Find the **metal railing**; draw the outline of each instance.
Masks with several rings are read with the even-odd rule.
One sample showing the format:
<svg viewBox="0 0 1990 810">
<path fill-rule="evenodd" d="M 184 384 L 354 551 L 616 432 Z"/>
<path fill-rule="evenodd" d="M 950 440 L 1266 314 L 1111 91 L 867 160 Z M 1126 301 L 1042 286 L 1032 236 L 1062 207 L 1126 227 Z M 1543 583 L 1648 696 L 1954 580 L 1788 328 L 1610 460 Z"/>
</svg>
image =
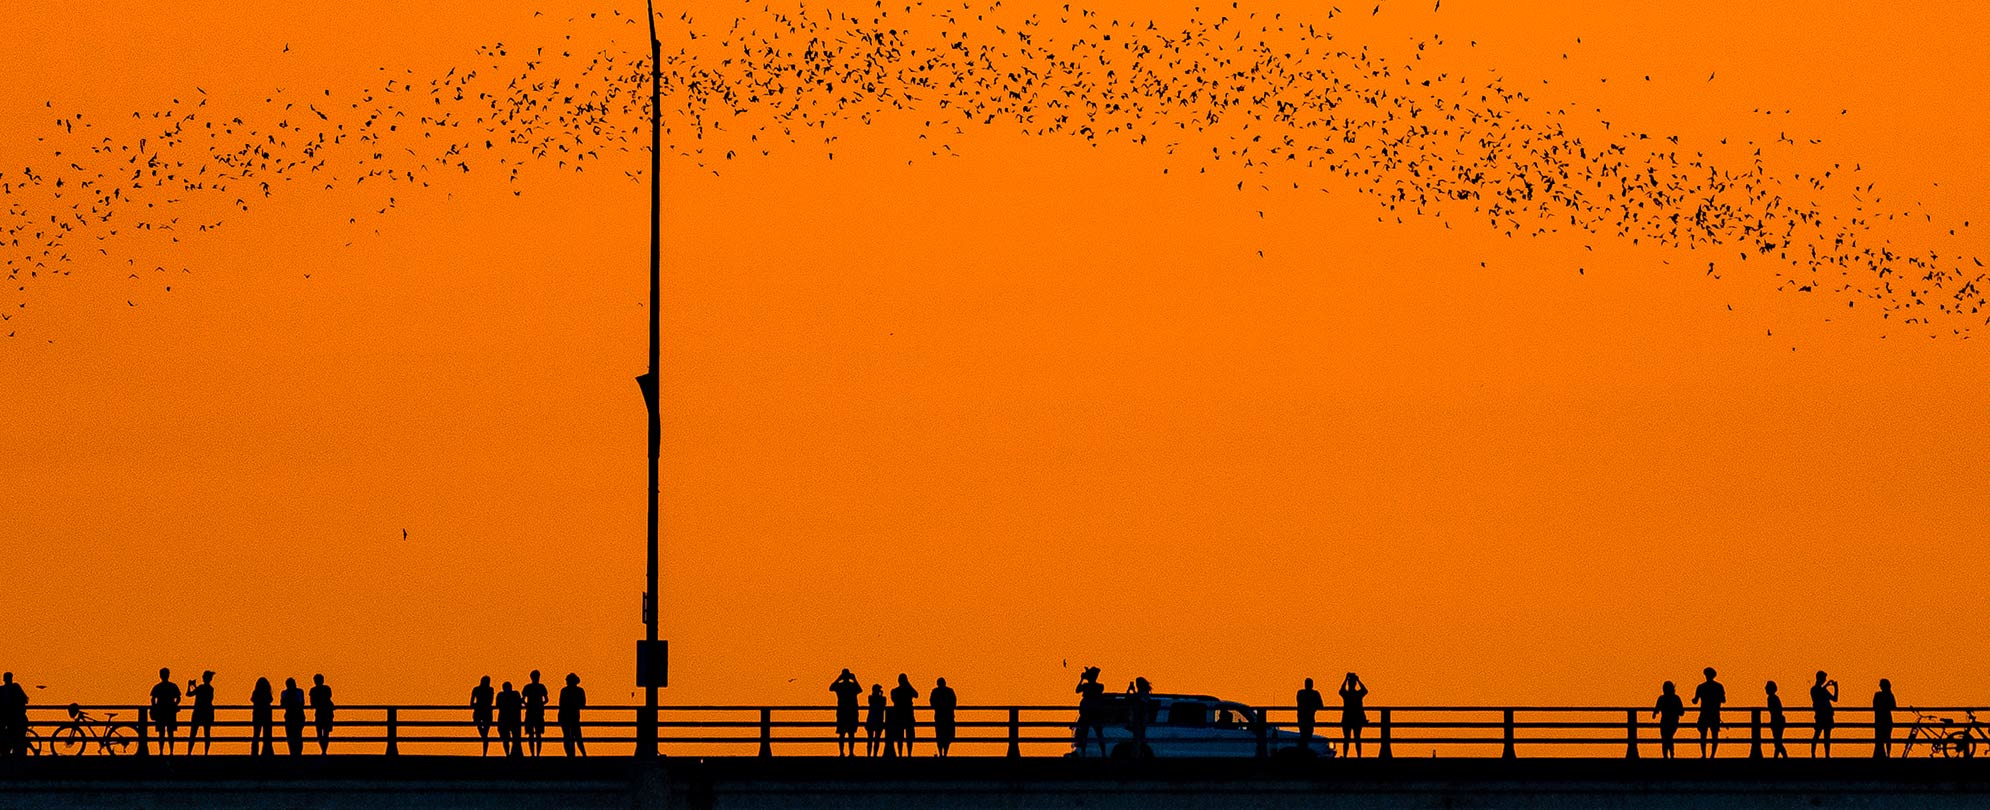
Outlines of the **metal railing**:
<svg viewBox="0 0 1990 810">
<path fill-rule="evenodd" d="M 1456 706 L 1370 706 L 1360 737 L 1366 757 L 1449 756 L 1514 758 L 1519 756 L 1648 757 L 1659 755 L 1663 730 L 1650 707 Z M 751 706 L 662 706 L 657 735 L 667 752 L 718 756 L 835 755 L 835 707 L 817 705 Z M 412 755 L 477 755 L 490 743 L 502 753 L 502 729 L 495 723 L 480 725 L 465 705 L 354 705 L 337 707 L 328 750 L 333 754 Z M 1840 708 L 1831 729 L 1831 751 L 1838 756 L 1873 757 L 1883 733 L 1891 756 L 1990 756 L 1990 718 L 1990 707 L 1908 708 L 1893 712 L 1891 724 L 1878 724 L 1873 709 Z M 999 705 L 958 707 L 953 725 L 955 754 L 971 756 L 1064 756 L 1072 753 L 1077 712 L 1073 706 Z M 146 707 L 131 705 L 78 706 L 88 720 L 72 720 L 64 706 L 30 706 L 30 753 L 41 755 L 157 755 L 163 741 L 153 723 L 137 723 Z M 1296 707 L 1259 707 L 1260 716 L 1221 732 L 1157 723 L 1107 723 L 1116 742 L 1133 742 L 1131 753 L 1163 740 L 1176 750 L 1206 746 L 1234 752 L 1239 740 L 1255 740 L 1255 756 L 1276 756 L 1299 741 Z M 1776 735 L 1765 707 L 1726 707 L 1721 713 L 1719 757 L 1772 757 Z M 590 754 L 627 755 L 635 742 L 640 706 L 609 705 L 586 707 L 579 730 Z M 249 754 L 253 722 L 251 706 L 215 706 L 215 721 L 202 743 L 215 754 Z M 1793 756 L 1808 756 L 1814 726 L 1809 708 L 1786 708 L 1782 740 Z M 1699 756 L 1698 710 L 1691 710 L 1674 728 L 1678 757 Z M 1314 742 L 1342 742 L 1341 710 L 1329 708 L 1317 713 Z M 935 728 L 930 708 L 918 707 L 915 716 L 915 754 L 932 754 Z M 545 756 L 562 755 L 564 733 L 553 708 L 548 707 L 542 740 Z M 280 709 L 273 712 L 272 744 L 277 755 L 290 754 L 289 725 Z M 183 756 L 191 730 L 191 707 L 184 704 L 178 713 L 174 752 Z M 301 727 L 301 753 L 317 756 L 315 713 L 307 711 Z M 862 752 L 871 734 L 860 724 L 855 740 Z"/>
</svg>

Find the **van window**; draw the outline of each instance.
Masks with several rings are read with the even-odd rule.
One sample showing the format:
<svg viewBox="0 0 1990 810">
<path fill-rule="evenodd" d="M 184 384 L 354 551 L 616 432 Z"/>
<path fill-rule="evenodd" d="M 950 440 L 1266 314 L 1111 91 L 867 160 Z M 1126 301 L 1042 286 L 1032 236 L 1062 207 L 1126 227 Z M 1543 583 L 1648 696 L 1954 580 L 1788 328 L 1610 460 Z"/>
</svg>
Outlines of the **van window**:
<svg viewBox="0 0 1990 810">
<path fill-rule="evenodd" d="M 1206 704 L 1195 702 L 1175 702 L 1168 707 L 1168 717 L 1166 724 L 1171 726 L 1200 728 L 1208 726 L 1210 707 Z"/>
</svg>

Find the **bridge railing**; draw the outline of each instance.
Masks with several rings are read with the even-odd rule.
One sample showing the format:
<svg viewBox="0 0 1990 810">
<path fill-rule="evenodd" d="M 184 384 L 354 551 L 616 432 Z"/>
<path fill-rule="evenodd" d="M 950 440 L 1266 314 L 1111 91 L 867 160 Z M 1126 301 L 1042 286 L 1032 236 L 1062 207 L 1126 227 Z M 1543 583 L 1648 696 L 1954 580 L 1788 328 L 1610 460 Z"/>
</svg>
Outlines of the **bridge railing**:
<svg viewBox="0 0 1990 810">
<path fill-rule="evenodd" d="M 1359 736 L 1365 757 L 1659 757 L 1664 731 L 1650 707 L 1456 706 L 1369 706 Z M 821 705 L 707 705 L 660 707 L 658 736 L 667 753 L 708 756 L 831 756 L 837 749 L 835 708 Z M 333 754 L 452 755 L 502 754 L 502 732 L 499 724 L 479 725 L 466 705 L 368 705 L 337 706 L 328 750 Z M 1870 757 L 1884 736 L 1891 756 L 1990 756 L 1990 707 L 1939 707 L 1898 709 L 1886 725 L 1869 708 L 1839 708 L 1830 735 L 1833 755 Z M 1106 725 L 1113 753 L 1130 755 L 1146 746 L 1176 754 L 1204 750 L 1210 755 L 1242 755 L 1277 756 L 1300 743 L 1299 712 L 1292 706 L 1272 706 L 1231 728 L 1117 721 Z M 1072 753 L 1077 712 L 1074 706 L 994 705 L 957 708 L 952 754 L 967 756 L 1064 756 Z M 38 755 L 160 754 L 164 739 L 141 705 L 90 705 L 78 707 L 91 720 L 76 722 L 61 705 L 30 706 L 31 746 Z M 1767 708 L 1729 706 L 1720 711 L 1720 756 L 1774 757 L 1775 731 Z M 587 706 L 579 726 L 588 754 L 628 754 L 634 747 L 640 706 Z M 215 754 L 249 754 L 254 722 L 250 706 L 220 705 L 203 744 Z M 1810 708 L 1786 708 L 1782 741 L 1792 756 L 1807 756 L 1813 741 L 1814 719 Z M 1317 712 L 1313 732 L 1316 749 L 1343 741 L 1342 712 L 1331 707 Z M 1690 709 L 1673 730 L 1679 757 L 1699 756 L 1698 710 Z M 916 708 L 915 755 L 932 755 L 935 729 L 930 707 Z M 562 755 L 564 733 L 555 707 L 548 707 L 541 742 L 544 755 Z M 318 755 L 316 713 L 307 709 L 297 737 L 302 754 Z M 290 753 L 289 725 L 278 708 L 272 712 L 272 747 L 278 756 Z M 185 703 L 178 712 L 173 752 L 184 753 L 191 730 L 192 707 Z M 871 736 L 860 721 L 855 740 L 860 755 Z"/>
</svg>

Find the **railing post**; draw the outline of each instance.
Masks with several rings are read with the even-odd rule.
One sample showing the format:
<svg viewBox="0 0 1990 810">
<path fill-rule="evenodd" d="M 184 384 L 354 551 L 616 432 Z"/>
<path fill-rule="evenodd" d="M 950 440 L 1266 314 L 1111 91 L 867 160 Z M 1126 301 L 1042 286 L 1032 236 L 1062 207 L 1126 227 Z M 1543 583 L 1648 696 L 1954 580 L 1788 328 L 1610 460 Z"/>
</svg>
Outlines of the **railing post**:
<svg viewBox="0 0 1990 810">
<path fill-rule="evenodd" d="M 1255 752 L 1258 759 L 1266 759 L 1269 754 L 1268 709 L 1260 709 L 1257 715 L 1252 722 L 1252 730 L 1255 738 L 1256 746 Z"/>
<path fill-rule="evenodd" d="M 386 748 L 385 755 L 390 756 L 399 756 L 397 737 L 398 735 L 397 720 L 398 707 L 389 707 L 387 711 L 386 724 Z"/>
<path fill-rule="evenodd" d="M 1515 742 L 1515 713 L 1513 709 L 1505 709 L 1504 714 L 1504 745 L 1502 759 L 1516 759 Z"/>
<path fill-rule="evenodd" d="M 1763 758 L 1762 749 L 1762 741 L 1761 708 L 1751 709 L 1751 743 L 1749 759 L 1759 759 Z"/>
<path fill-rule="evenodd" d="M 147 715 L 150 707 L 142 707 L 137 711 L 136 730 L 137 744 L 135 756 L 146 756 L 150 754 L 148 743 L 148 730 Z"/>
<path fill-rule="evenodd" d="M 1630 708 L 1627 712 L 1627 748 L 1626 759 L 1639 759 L 1638 732 L 1638 710 Z"/>
<path fill-rule="evenodd" d="M 1380 741 L 1379 758 L 1387 759 L 1393 757 L 1392 748 L 1392 720 L 1391 709 L 1384 708 L 1380 710 Z"/>
<path fill-rule="evenodd" d="M 762 757 L 771 757 L 772 708 L 761 708 L 760 713 L 760 745 L 758 755 Z"/>
<path fill-rule="evenodd" d="M 1011 707 L 1008 711 L 1008 741 L 1007 758 L 1017 758 L 1021 757 L 1020 744 L 1020 708 Z"/>
</svg>

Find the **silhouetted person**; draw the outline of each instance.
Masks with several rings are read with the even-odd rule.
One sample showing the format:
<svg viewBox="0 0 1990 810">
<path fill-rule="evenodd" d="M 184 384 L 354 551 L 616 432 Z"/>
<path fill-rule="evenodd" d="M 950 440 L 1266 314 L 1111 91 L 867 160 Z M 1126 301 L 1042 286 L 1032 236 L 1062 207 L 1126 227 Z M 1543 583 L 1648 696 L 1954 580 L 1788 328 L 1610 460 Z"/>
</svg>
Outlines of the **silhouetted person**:
<svg viewBox="0 0 1990 810">
<path fill-rule="evenodd" d="M 189 683 L 188 694 L 192 696 L 194 704 L 189 723 L 188 750 L 190 755 L 195 741 L 202 741 L 204 755 L 210 752 L 215 719 L 213 671 L 205 671 L 199 684 Z"/>
<path fill-rule="evenodd" d="M 294 678 L 286 678 L 286 687 L 280 697 L 280 704 L 283 710 L 287 744 L 291 755 L 298 756 L 302 754 L 304 745 L 303 732 L 306 720 L 306 704 L 304 691 L 298 687 Z"/>
<path fill-rule="evenodd" d="M 495 692 L 491 685 L 491 678 L 487 675 L 482 677 L 479 685 L 473 688 L 470 700 L 474 724 L 482 742 L 482 756 L 488 756 L 488 739 L 493 717 L 493 708 Z"/>
<path fill-rule="evenodd" d="M 1301 747 L 1309 751 L 1314 734 L 1317 713 L 1325 706 L 1321 695 L 1314 687 L 1313 679 L 1306 678 L 1302 689 L 1296 693 L 1295 699 Z"/>
<path fill-rule="evenodd" d="M 1671 681 L 1664 681 L 1662 688 L 1662 693 L 1655 705 L 1653 716 L 1659 721 L 1662 757 L 1669 759 L 1674 757 L 1675 738 L 1679 723 L 1685 712 L 1684 704 L 1676 692 L 1675 684 Z"/>
<path fill-rule="evenodd" d="M 1704 669 L 1705 681 L 1697 686 L 1693 702 L 1702 708 L 1697 724 L 1702 759 L 1717 756 L 1721 724 L 1720 710 L 1726 701 L 1724 686 L 1716 681 L 1716 669 L 1709 667 Z"/>
<path fill-rule="evenodd" d="M 150 709 L 156 734 L 166 754 L 171 756 L 177 727 L 177 716 L 182 697 L 181 689 L 171 681 L 170 668 L 161 668 L 159 672 L 160 682 L 153 687 L 150 694 Z"/>
<path fill-rule="evenodd" d="M 1874 713 L 1875 758 L 1890 758 L 1890 741 L 1893 729 L 1893 713 L 1896 707 L 1895 697 L 1888 679 L 1880 679 L 1879 690 L 1875 693 L 1872 704 Z"/>
<path fill-rule="evenodd" d="M 1101 757 L 1106 756 L 1106 743 L 1103 730 L 1102 706 L 1104 687 L 1099 681 L 1100 669 L 1096 667 L 1087 667 L 1082 671 L 1080 681 L 1073 690 L 1080 696 L 1078 721 L 1076 731 L 1075 749 L 1078 756 L 1085 756 L 1088 730 L 1098 743 Z"/>
<path fill-rule="evenodd" d="M 577 674 L 569 673 L 566 677 L 566 685 L 560 690 L 557 711 L 557 719 L 562 732 L 562 741 L 567 756 L 586 756 L 582 727 L 582 712 L 586 705 L 585 691 L 580 687 L 580 679 Z"/>
<path fill-rule="evenodd" d="M 549 698 L 547 687 L 540 682 L 540 672 L 535 669 L 529 673 L 530 682 L 522 688 L 521 693 L 525 706 L 524 728 L 530 755 L 534 757 L 540 756 L 546 724 L 545 711 Z"/>
<path fill-rule="evenodd" d="M 326 685 L 323 674 L 315 674 L 314 685 L 309 693 L 311 706 L 314 712 L 316 736 L 322 755 L 328 754 L 329 741 L 334 725 L 334 704 L 332 698 L 332 690 Z"/>
<path fill-rule="evenodd" d="M 1770 727 L 1774 743 L 1773 758 L 1787 758 L 1788 756 L 1784 743 L 1784 734 L 1786 723 L 1783 703 L 1778 693 L 1777 684 L 1773 681 L 1768 681 L 1765 686 L 1767 707 L 1770 714 Z"/>
<path fill-rule="evenodd" d="M 273 708 L 274 696 L 272 686 L 266 677 L 259 677 L 253 688 L 250 700 L 252 708 L 251 724 L 252 728 L 251 755 L 270 756 L 274 754 L 273 739 Z"/>
<path fill-rule="evenodd" d="M 495 704 L 497 712 L 497 722 L 503 751 L 506 756 L 513 757 L 522 756 L 521 733 L 523 706 L 523 696 L 513 689 L 511 682 L 505 681 L 495 697 Z"/>
<path fill-rule="evenodd" d="M 881 684 L 874 684 L 868 699 L 866 722 L 867 742 L 867 757 L 874 757 L 878 755 L 880 734 L 886 730 L 886 712 L 888 703 Z"/>
<path fill-rule="evenodd" d="M 849 669 L 844 668 L 828 689 L 836 695 L 836 732 L 839 756 L 853 756 L 855 751 L 855 736 L 858 725 L 859 706 L 858 699 L 862 692 L 861 685 Z"/>
<path fill-rule="evenodd" d="M 1809 690 L 1813 709 L 1813 736 L 1810 748 L 1810 755 L 1815 758 L 1820 738 L 1823 744 L 1825 758 L 1830 758 L 1831 734 L 1835 721 L 1835 708 L 1833 704 L 1839 700 L 1839 687 L 1835 680 L 1827 680 L 1827 673 L 1819 670 L 1816 674 L 1816 684 Z"/>
<path fill-rule="evenodd" d="M 907 757 L 911 756 L 915 737 L 915 727 L 914 702 L 919 695 L 918 691 L 910 684 L 907 674 L 901 673 L 898 686 L 891 691 L 891 711 L 888 717 L 888 736 L 894 737 L 899 749 L 897 754 Z"/>
<path fill-rule="evenodd" d="M 956 693 L 947 684 L 945 678 L 937 678 L 936 684 L 929 696 L 929 704 L 933 713 L 934 736 L 937 749 L 937 757 L 948 757 L 950 746 L 955 737 L 955 713 L 957 705 Z"/>
<path fill-rule="evenodd" d="M 1339 694 L 1344 701 L 1341 722 L 1343 737 L 1342 756 L 1360 757 L 1362 748 L 1361 733 L 1367 721 L 1363 702 L 1369 691 L 1356 673 L 1348 672 L 1339 688 Z"/>
<path fill-rule="evenodd" d="M 29 729 L 27 715 L 28 697 L 21 685 L 15 682 L 13 672 L 0 673 L 0 756 L 17 757 L 26 755 L 26 737 Z"/>
</svg>

